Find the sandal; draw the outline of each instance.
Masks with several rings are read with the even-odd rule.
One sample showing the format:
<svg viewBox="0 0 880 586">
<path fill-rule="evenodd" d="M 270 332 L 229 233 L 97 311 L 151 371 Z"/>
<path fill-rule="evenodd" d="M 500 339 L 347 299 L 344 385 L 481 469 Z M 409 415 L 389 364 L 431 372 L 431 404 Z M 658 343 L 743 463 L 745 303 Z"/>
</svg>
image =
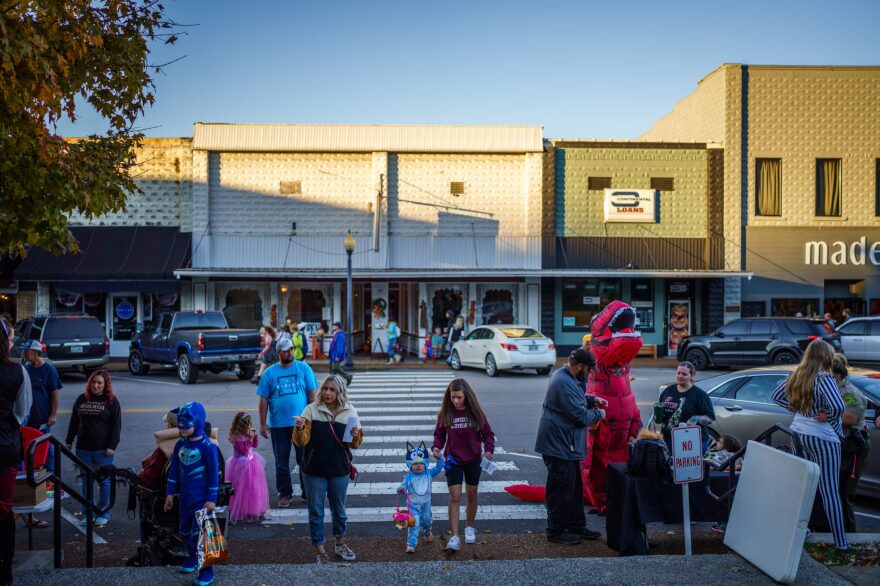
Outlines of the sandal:
<svg viewBox="0 0 880 586">
<path fill-rule="evenodd" d="M 38 519 L 34 518 L 30 523 L 26 518 L 25 520 L 25 524 L 30 527 L 39 529 L 48 528 L 49 524 L 45 521 Z"/>
</svg>

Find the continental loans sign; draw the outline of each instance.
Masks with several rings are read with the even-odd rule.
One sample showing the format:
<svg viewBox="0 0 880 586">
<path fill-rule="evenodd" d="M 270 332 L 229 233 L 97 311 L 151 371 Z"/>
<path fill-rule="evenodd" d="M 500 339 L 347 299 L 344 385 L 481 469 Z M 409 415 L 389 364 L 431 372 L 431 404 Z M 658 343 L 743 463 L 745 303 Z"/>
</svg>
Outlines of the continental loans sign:
<svg viewBox="0 0 880 586">
<path fill-rule="evenodd" d="M 880 267 L 880 242 L 873 242 L 869 244 L 865 235 L 855 241 L 847 242 L 841 240 L 829 242 L 821 240 L 807 241 L 804 245 L 804 264 L 809 265 L 833 265 L 837 266 L 846 265 L 863 266 L 868 264 Z"/>
<path fill-rule="evenodd" d="M 653 190 L 625 189 L 604 189 L 604 219 L 606 223 L 658 223 L 657 204 L 657 192 Z"/>
</svg>

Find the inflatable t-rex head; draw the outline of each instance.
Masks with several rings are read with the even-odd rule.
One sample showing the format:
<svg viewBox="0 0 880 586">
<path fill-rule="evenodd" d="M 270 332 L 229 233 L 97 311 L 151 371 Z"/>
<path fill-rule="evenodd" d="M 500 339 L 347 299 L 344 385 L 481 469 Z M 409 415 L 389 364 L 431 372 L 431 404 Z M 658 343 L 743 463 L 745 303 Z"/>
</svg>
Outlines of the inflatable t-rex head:
<svg viewBox="0 0 880 586">
<path fill-rule="evenodd" d="M 591 331 L 592 337 L 590 349 L 598 364 L 610 368 L 628 366 L 636 356 L 643 344 L 641 334 L 634 329 L 636 315 L 634 309 L 626 303 L 619 301 L 613 301 L 592 318 L 591 325 Z"/>
</svg>

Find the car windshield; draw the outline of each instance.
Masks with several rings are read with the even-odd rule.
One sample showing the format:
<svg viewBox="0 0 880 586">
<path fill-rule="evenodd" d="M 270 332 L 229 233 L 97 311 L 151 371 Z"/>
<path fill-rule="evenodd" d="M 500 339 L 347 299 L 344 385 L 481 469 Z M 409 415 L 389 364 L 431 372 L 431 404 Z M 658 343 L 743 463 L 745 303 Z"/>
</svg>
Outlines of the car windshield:
<svg viewBox="0 0 880 586">
<path fill-rule="evenodd" d="M 853 383 L 858 388 L 874 402 L 880 402 L 880 375 L 872 375 L 868 376 L 850 376 L 849 381 Z"/>
<path fill-rule="evenodd" d="M 225 317 L 219 312 L 206 312 L 204 313 L 180 313 L 175 316 L 173 327 L 177 330 L 186 329 L 199 329 L 203 330 L 216 329 L 226 329 L 228 326 Z"/>
<path fill-rule="evenodd" d="M 534 329 L 530 328 L 503 328 L 499 331 L 508 338 L 543 338 L 542 334 Z"/>
<path fill-rule="evenodd" d="M 730 374 L 723 374 L 714 376 L 704 379 L 695 381 L 694 384 L 711 395 L 718 391 L 721 387 L 723 382 L 732 378 Z M 725 384 L 724 389 L 728 388 Z"/>
<path fill-rule="evenodd" d="M 53 339 L 90 338 L 104 338 L 105 334 L 104 329 L 96 319 L 91 317 L 65 317 L 51 320 L 45 335 Z"/>
</svg>

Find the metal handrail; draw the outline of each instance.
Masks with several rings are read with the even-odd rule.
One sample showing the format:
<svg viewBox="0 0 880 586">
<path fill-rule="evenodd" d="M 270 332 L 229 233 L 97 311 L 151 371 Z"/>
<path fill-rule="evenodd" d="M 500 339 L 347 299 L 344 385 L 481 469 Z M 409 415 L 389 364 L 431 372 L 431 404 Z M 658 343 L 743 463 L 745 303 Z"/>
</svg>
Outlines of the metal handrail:
<svg viewBox="0 0 880 586">
<path fill-rule="evenodd" d="M 53 495 L 53 533 L 54 567 L 59 570 L 63 565 L 62 557 L 61 514 L 62 490 L 69 495 L 95 515 L 101 515 L 111 510 L 115 504 L 116 490 L 114 474 L 110 473 L 110 496 L 108 505 L 105 509 L 94 504 L 94 481 L 108 475 L 98 473 L 78 457 L 52 434 L 45 434 L 30 442 L 25 458 L 27 483 L 34 488 L 51 480 L 54 486 Z M 87 485 L 85 497 L 75 490 L 61 478 L 62 453 L 86 476 Z M 34 462 L 36 447 L 47 442 L 54 446 L 54 470 L 36 477 Z M 94 515 L 89 514 L 86 525 L 86 566 L 90 568 L 94 567 Z"/>
<path fill-rule="evenodd" d="M 717 497 L 711 489 L 711 482 L 706 482 L 705 491 L 707 495 L 717 502 L 727 499 L 728 518 L 732 508 L 732 496 L 736 489 L 734 482 L 736 475 L 735 463 L 746 454 L 747 444 L 718 466 L 717 471 L 728 470 L 728 491 Z M 777 423 L 757 436 L 752 440 L 772 447 L 772 437 L 775 433 L 780 432 L 789 436 L 793 454 L 803 459 L 805 453 L 802 442 L 798 433 L 793 431 L 785 425 Z"/>
</svg>

